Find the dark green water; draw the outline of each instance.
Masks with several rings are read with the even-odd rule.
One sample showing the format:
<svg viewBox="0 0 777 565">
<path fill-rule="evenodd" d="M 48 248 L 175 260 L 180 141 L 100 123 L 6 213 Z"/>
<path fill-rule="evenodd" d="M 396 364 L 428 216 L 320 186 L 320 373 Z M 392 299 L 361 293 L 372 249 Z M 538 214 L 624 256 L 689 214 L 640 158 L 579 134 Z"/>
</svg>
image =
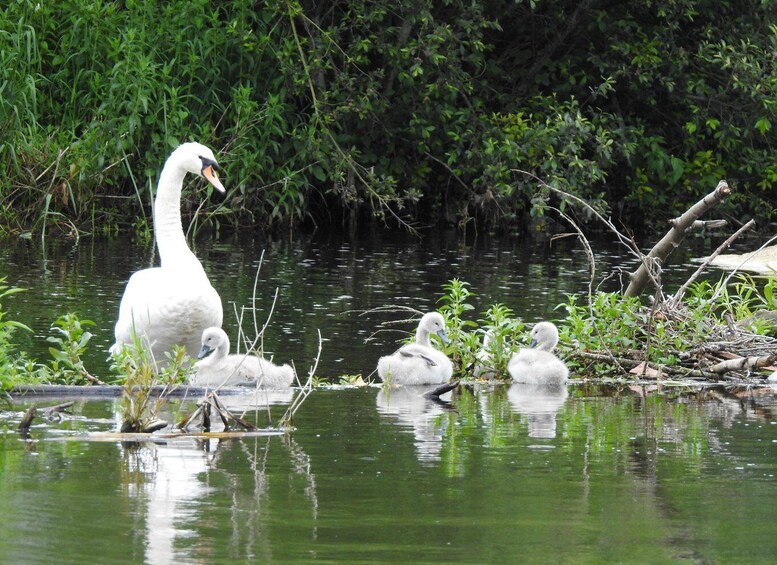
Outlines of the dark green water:
<svg viewBox="0 0 777 565">
<path fill-rule="evenodd" d="M 513 388 L 465 389 L 447 405 L 431 403 L 410 390 L 385 393 L 377 388 L 317 390 L 305 401 L 295 421 L 297 430 L 288 435 L 225 440 L 163 439 L 141 443 L 85 441 L 81 433 L 114 430 L 114 407 L 111 401 L 79 401 L 71 421 L 37 424 L 26 441 L 13 431 L 28 403 L 23 401 L 1 415 L 0 448 L 0 560 L 4 563 L 226 563 L 230 562 L 577 563 L 768 563 L 777 555 L 777 538 L 773 535 L 777 494 L 777 403 L 772 391 L 688 390 L 645 395 L 643 389 L 597 389 L 574 385 L 561 393 Z M 277 418 L 289 398 L 275 398 L 271 417 Z"/>
<path fill-rule="evenodd" d="M 369 310 L 391 305 L 426 311 L 438 308 L 443 285 L 455 277 L 468 282 L 474 295 L 472 317 L 476 321 L 491 303 L 504 303 L 528 323 L 561 316 L 555 306 L 566 301 L 566 294 L 587 292 L 590 271 L 586 254 L 574 236 L 554 241 L 457 237 L 455 233 L 430 233 L 420 240 L 407 234 L 376 232 L 351 239 L 329 234 L 279 240 L 254 240 L 244 234 L 239 240 L 203 243 L 195 247 L 224 305 L 224 327 L 236 345 L 240 318 L 248 335 L 255 335 L 251 314 L 241 309 L 251 306 L 256 274 L 261 261 L 256 294 L 257 320 L 260 327 L 273 310 L 264 341 L 265 350 L 284 362 L 292 360 L 303 374 L 312 364 L 319 350 L 318 331 L 323 339 L 318 375 L 335 380 L 339 375 L 368 374 L 374 370 L 378 358 L 416 328 L 401 324 L 395 332 L 376 333 L 383 321 L 408 318 L 403 314 L 379 314 Z M 125 282 L 134 271 L 152 265 L 152 251 L 127 238 L 83 239 L 78 243 L 50 238 L 43 250 L 37 240 L 0 242 L 0 277 L 7 277 L 6 284 L 29 290 L 4 300 L 2 305 L 12 319 L 23 321 L 35 331 L 33 335 L 17 332 L 20 348 L 44 363 L 49 359 L 47 337 L 54 335 L 50 328 L 58 316 L 70 312 L 96 323 L 90 329 L 94 336 L 83 362 L 95 376 L 107 373 L 107 349 L 113 342 L 113 328 Z M 604 290 L 615 290 L 621 273 L 634 269 L 634 262 L 609 240 L 597 244 L 596 283 Z M 688 262 L 692 253 L 679 250 L 664 279 L 682 281 L 696 268 Z M 700 239 L 688 243 L 698 257 L 712 245 Z"/>
<path fill-rule="evenodd" d="M 87 440 L 83 434 L 114 431 L 117 419 L 114 401 L 78 400 L 72 416 L 57 424 L 38 419 L 27 440 L 15 430 L 31 399 L 0 407 L 0 563 L 194 563 L 295 562 L 518 563 L 768 563 L 777 555 L 773 524 L 777 519 L 777 431 L 774 390 L 670 389 L 645 394 L 645 390 L 596 388 L 573 384 L 561 392 L 521 388 L 465 389 L 447 404 L 430 403 L 413 390 L 383 391 L 377 387 L 317 389 L 297 413 L 294 433 L 237 439 L 157 439 L 143 443 Z M 275 241 L 245 239 L 198 246 L 197 250 L 225 304 L 225 328 L 234 340 L 241 307 L 250 306 L 257 266 L 264 251 L 256 299 L 259 324 L 264 322 L 279 290 L 264 346 L 279 361 L 293 360 L 302 374 L 316 361 L 319 330 L 323 340 L 317 375 L 337 381 L 338 375 L 371 374 L 380 355 L 392 350 L 401 334 L 373 334 L 389 316 L 368 310 L 391 304 L 425 310 L 435 309 L 443 284 L 456 276 L 471 283 L 475 320 L 490 303 L 503 302 L 527 322 L 559 317 L 555 307 L 570 293 L 586 292 L 589 266 L 574 238 L 552 242 L 460 238 L 435 233 L 420 241 L 403 235 L 376 233 L 352 240 L 330 235 Z M 95 322 L 86 368 L 103 375 L 118 304 L 127 276 L 150 262 L 149 251 L 126 239 L 49 240 L 44 250 L 37 241 L 4 242 L 0 250 L 0 273 L 10 285 L 30 290 L 2 301 L 9 318 L 28 323 L 34 334 L 17 333 L 19 348 L 45 363 L 50 325 L 67 311 Z M 598 245 L 596 281 L 634 267 L 621 252 Z M 705 241 L 696 241 L 696 252 L 678 255 L 665 279 L 671 291 L 694 270 L 686 259 L 709 252 Z M 271 414 L 259 409 L 259 423 L 278 420 L 295 391 L 272 396 Z M 171 420 L 191 410 L 191 403 L 166 406 Z M 602 288 L 617 288 L 616 278 L 609 278 Z M 38 407 L 59 402 L 37 399 Z"/>
</svg>

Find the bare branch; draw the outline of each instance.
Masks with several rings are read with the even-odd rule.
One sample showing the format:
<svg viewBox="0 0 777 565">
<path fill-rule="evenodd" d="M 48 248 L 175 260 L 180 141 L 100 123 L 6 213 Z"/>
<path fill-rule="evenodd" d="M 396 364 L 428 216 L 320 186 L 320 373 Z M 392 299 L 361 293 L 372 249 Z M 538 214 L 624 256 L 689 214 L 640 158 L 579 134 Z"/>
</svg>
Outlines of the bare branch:
<svg viewBox="0 0 777 565">
<path fill-rule="evenodd" d="M 702 214 L 719 203 L 730 194 L 731 189 L 725 180 L 721 180 L 713 191 L 691 207 L 679 218 L 675 222 L 667 234 L 656 244 L 642 261 L 641 265 L 631 276 L 631 281 L 623 296 L 638 296 L 652 278 L 650 272 L 654 268 L 659 268 L 673 250 L 677 248 L 685 236 L 687 231 Z"/>
<path fill-rule="evenodd" d="M 679 304 L 683 297 L 686 290 L 721 252 L 728 248 L 732 242 L 738 238 L 743 233 L 756 224 L 752 218 L 748 223 L 743 226 L 719 246 L 712 255 L 707 258 L 692 275 L 678 290 L 674 296 L 669 301 L 671 306 L 675 306 Z"/>
</svg>

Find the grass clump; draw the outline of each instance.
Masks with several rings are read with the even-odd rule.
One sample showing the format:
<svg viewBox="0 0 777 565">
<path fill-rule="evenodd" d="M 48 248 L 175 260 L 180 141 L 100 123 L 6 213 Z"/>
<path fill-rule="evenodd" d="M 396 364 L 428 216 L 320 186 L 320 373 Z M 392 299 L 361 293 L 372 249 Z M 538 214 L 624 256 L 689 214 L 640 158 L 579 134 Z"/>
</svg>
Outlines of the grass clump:
<svg viewBox="0 0 777 565">
<path fill-rule="evenodd" d="M 138 335 L 133 337 L 133 343 L 125 346 L 115 355 L 112 369 L 120 375 L 119 379 L 122 385 L 122 396 L 119 404 L 122 423 L 120 430 L 123 433 L 136 433 L 152 431 L 158 426 L 163 427 L 166 423 L 159 420 L 157 416 L 158 410 L 164 403 L 167 391 L 176 385 L 184 382 L 191 369 L 191 360 L 186 354 L 185 347 L 177 346 L 167 356 L 167 364 L 160 369 L 149 348 L 145 347 Z"/>
</svg>

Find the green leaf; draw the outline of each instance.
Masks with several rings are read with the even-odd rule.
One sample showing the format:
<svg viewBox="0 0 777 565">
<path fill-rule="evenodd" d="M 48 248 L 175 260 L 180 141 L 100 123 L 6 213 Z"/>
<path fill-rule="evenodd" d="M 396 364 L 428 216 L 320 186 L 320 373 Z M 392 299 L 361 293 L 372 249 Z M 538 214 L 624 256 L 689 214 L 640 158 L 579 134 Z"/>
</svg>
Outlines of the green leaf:
<svg viewBox="0 0 777 565">
<path fill-rule="evenodd" d="M 322 167 L 318 166 L 312 166 L 311 171 L 316 179 L 322 182 L 326 181 L 326 174 Z"/>
<path fill-rule="evenodd" d="M 761 117 L 755 124 L 755 128 L 763 135 L 771 129 L 771 124 L 769 120 L 765 117 Z"/>
</svg>

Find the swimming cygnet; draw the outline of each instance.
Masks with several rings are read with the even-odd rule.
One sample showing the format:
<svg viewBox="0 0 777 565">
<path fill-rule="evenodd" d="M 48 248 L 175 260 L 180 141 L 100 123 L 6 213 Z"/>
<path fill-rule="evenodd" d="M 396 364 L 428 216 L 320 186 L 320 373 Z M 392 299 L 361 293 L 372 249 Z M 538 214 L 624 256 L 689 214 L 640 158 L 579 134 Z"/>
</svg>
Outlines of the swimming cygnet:
<svg viewBox="0 0 777 565">
<path fill-rule="evenodd" d="M 431 346 L 430 333 L 436 333 L 445 343 L 449 342 L 445 329 L 445 322 L 443 316 L 436 312 L 425 314 L 421 319 L 417 329 L 415 343 L 406 344 L 390 355 L 381 357 L 378 363 L 378 375 L 385 382 L 400 385 L 440 384 L 450 380 L 453 370 L 452 363 L 444 353 Z"/>
<path fill-rule="evenodd" d="M 553 352 L 558 340 L 558 331 L 555 325 L 549 322 L 541 322 L 535 325 L 531 333 L 532 340 L 529 348 L 523 348 L 513 355 L 508 365 L 508 371 L 515 382 L 533 384 L 561 384 L 567 381 L 569 372 L 566 366 Z"/>
<path fill-rule="evenodd" d="M 199 361 L 194 365 L 196 372 L 190 379 L 190 384 L 203 387 L 246 385 L 253 385 L 263 388 L 272 389 L 285 388 L 291 386 L 294 380 L 294 370 L 287 364 L 278 366 L 263 358 L 253 354 L 229 354 L 230 341 L 226 333 L 221 328 L 211 327 L 203 331 L 202 338 L 202 346 L 198 355 Z"/>
</svg>

